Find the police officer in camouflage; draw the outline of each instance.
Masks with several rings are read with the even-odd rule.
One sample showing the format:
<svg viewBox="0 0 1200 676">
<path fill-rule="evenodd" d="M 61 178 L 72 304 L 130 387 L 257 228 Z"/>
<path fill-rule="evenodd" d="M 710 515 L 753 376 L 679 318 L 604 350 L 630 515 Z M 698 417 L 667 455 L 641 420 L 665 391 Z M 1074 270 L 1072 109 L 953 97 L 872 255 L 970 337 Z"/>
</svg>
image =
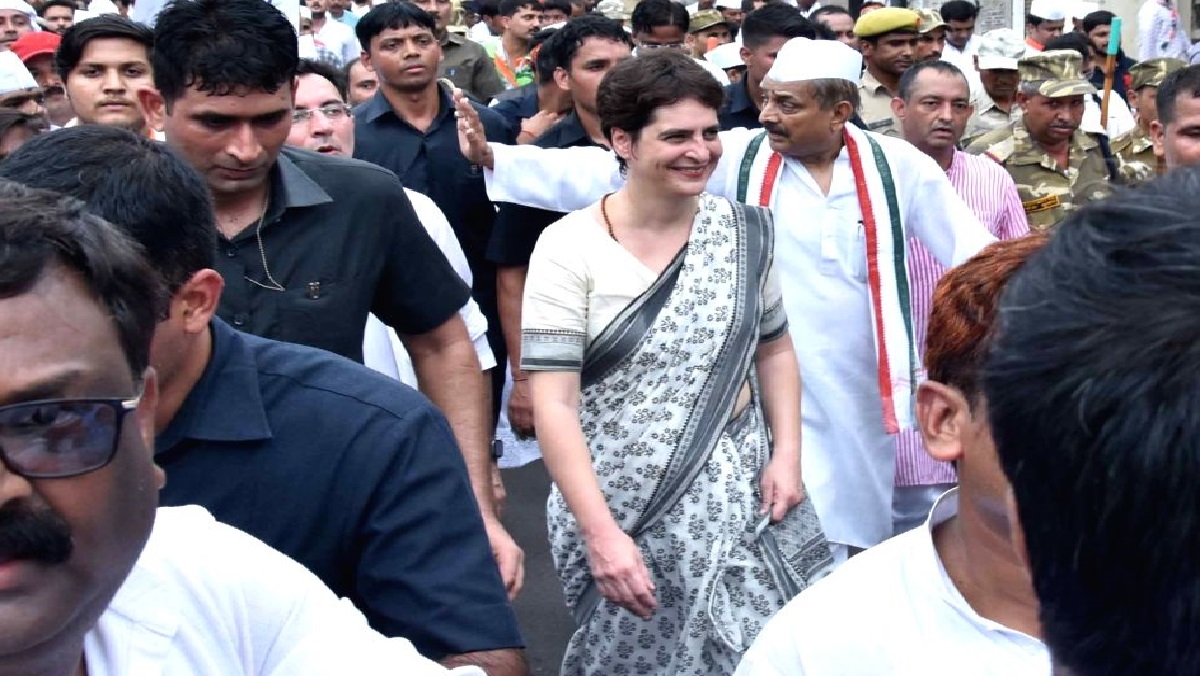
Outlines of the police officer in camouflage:
<svg viewBox="0 0 1200 676">
<path fill-rule="evenodd" d="M 966 150 L 974 154 L 985 154 L 1006 168 L 1014 179 L 1031 228 L 1040 230 L 1054 227 L 1082 204 L 1109 196 L 1113 183 L 1132 183 L 1143 179 L 1150 173 L 1147 167 L 1127 163 L 1112 152 L 1104 135 L 1079 131 L 1084 111 L 1084 98 L 1096 90 L 1082 75 L 1080 54 L 1073 50 L 1056 50 L 1027 55 L 1018 62 L 1019 80 L 1017 101 L 1023 112 L 1022 117 L 1006 126 L 979 137 Z"/>
<path fill-rule="evenodd" d="M 1112 141 L 1112 150 L 1128 162 L 1139 162 L 1155 169 L 1156 174 L 1162 174 L 1165 168 L 1161 157 L 1156 157 L 1150 133 L 1150 126 L 1158 117 L 1155 98 L 1159 87 L 1168 75 L 1187 66 L 1186 62 L 1175 58 L 1161 57 L 1144 61 L 1133 66 L 1129 70 L 1130 79 L 1127 93 L 1131 107 L 1135 110 L 1137 124 L 1136 128 Z"/>
</svg>

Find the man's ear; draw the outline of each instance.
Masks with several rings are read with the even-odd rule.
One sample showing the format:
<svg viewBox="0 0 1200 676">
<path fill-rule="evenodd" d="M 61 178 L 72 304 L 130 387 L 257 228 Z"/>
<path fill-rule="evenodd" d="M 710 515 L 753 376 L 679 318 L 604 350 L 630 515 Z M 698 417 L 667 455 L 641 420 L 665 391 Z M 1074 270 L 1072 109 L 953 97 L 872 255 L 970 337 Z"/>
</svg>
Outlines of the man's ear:
<svg viewBox="0 0 1200 676">
<path fill-rule="evenodd" d="M 741 46 L 739 50 L 739 55 L 743 62 L 748 68 L 749 64 L 749 59 L 751 58 L 752 54 L 750 50 L 744 46 Z"/>
<path fill-rule="evenodd" d="M 953 462 L 959 460 L 964 454 L 964 436 L 967 434 L 972 415 L 969 403 L 957 388 L 933 381 L 925 381 L 918 387 L 916 408 L 917 422 L 927 451 L 933 459 L 944 462 Z"/>
<path fill-rule="evenodd" d="M 1022 110 L 1026 109 L 1031 98 L 1026 94 L 1020 91 L 1018 91 L 1015 96 L 1016 103 L 1020 106 Z"/>
<path fill-rule="evenodd" d="M 146 128 L 152 130 L 161 132 L 164 127 L 164 123 L 167 112 L 164 97 L 154 88 L 143 88 L 136 91 L 136 97 L 145 121 Z"/>
<path fill-rule="evenodd" d="M 569 92 L 569 76 L 566 70 L 560 67 L 554 70 L 553 77 L 555 83 L 559 89 L 565 92 Z"/>
<path fill-rule="evenodd" d="M 189 334 L 198 334 L 204 330 L 215 315 L 223 287 L 223 278 L 213 269 L 204 269 L 197 272 L 179 287 L 171 299 L 171 311 L 172 318 L 178 317 L 183 323 L 184 331 Z"/>
<path fill-rule="evenodd" d="M 1160 120 L 1155 120 L 1150 123 L 1149 135 L 1152 142 L 1153 150 L 1156 157 L 1164 157 L 1164 139 L 1165 129 Z"/>
<path fill-rule="evenodd" d="M 906 105 L 903 99 L 899 97 L 894 97 L 891 101 L 890 105 L 894 115 L 901 121 L 905 118 L 906 110 Z"/>
</svg>

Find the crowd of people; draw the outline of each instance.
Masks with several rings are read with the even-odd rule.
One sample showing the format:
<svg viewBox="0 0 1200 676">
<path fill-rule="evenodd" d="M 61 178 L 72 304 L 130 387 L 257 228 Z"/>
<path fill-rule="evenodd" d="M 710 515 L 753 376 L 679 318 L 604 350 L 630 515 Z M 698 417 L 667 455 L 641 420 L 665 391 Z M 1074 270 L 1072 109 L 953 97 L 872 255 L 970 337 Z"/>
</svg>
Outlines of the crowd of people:
<svg viewBox="0 0 1200 676">
<path fill-rule="evenodd" d="M 504 526 L 504 469 L 542 461 L 550 483 L 544 517 L 550 557 L 575 626 L 560 667 L 565 676 L 628 674 L 774 676 L 866 674 L 1199 674 L 1200 424 L 1195 399 L 1200 273 L 1200 74 L 1186 30 L 1170 0 L 1148 0 L 1135 18 L 1138 60 L 1109 48 L 1117 16 L 1090 3 L 1032 0 L 1022 35 L 1005 27 L 975 34 L 980 8 L 970 0 L 928 8 L 791 1 L 557 0 L 308 0 L 295 17 L 262 0 L 92 1 L 0 0 L 0 676 L 139 674 L 527 674 L 526 641 L 511 603 L 524 589 L 525 553 Z"/>
</svg>

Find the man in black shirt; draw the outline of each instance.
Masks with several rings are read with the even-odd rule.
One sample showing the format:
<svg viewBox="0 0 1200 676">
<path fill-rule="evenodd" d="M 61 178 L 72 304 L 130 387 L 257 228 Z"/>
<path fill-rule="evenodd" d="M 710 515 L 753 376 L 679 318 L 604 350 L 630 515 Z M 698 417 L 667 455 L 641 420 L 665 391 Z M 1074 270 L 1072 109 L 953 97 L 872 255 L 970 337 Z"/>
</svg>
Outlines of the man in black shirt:
<svg viewBox="0 0 1200 676">
<path fill-rule="evenodd" d="M 299 58 L 294 27 L 280 11 L 259 0 L 199 0 L 173 4 L 158 15 L 152 61 L 156 91 L 139 92 L 143 107 L 164 119 L 166 138 L 204 176 L 213 195 L 219 232 L 217 267 L 226 284 L 217 314 L 236 328 L 262 336 L 319 347 L 360 361 L 366 318 L 370 311 L 402 335 L 425 394 L 446 414 L 464 456 L 491 542 L 511 589 L 519 587 L 520 551 L 495 518 L 490 471 L 487 395 L 478 359 L 458 312 L 469 292 L 419 223 L 394 173 L 364 163 L 282 148 L 292 127 L 293 83 Z"/>
<path fill-rule="evenodd" d="M 745 77 L 739 82 L 725 86 L 726 101 L 719 113 L 719 122 L 723 131 L 740 127 L 751 128 L 761 128 L 758 118 L 760 113 L 759 103 L 762 99 L 761 83 L 779 51 L 788 40 L 795 37 L 818 38 L 818 30 L 796 7 L 783 3 L 770 3 L 746 15 L 742 23 L 741 32 L 742 43 L 741 54 L 747 68 Z"/>
<path fill-rule="evenodd" d="M 555 85 L 570 93 L 574 110 L 533 143 L 538 146 L 552 148 L 605 144 L 596 108 L 596 90 L 607 71 L 632 55 L 632 40 L 618 21 L 592 14 L 570 20 L 543 44 L 539 62 L 543 56 L 558 65 L 553 74 Z M 488 247 L 488 258 L 498 266 L 497 277 L 499 313 L 514 381 L 509 403 L 509 419 L 516 434 L 523 436 L 533 433 L 532 405 L 527 378 L 520 370 L 520 330 L 521 304 L 530 256 L 540 234 L 547 226 L 561 218 L 563 214 L 506 203 L 500 205 L 495 226 Z"/>
</svg>

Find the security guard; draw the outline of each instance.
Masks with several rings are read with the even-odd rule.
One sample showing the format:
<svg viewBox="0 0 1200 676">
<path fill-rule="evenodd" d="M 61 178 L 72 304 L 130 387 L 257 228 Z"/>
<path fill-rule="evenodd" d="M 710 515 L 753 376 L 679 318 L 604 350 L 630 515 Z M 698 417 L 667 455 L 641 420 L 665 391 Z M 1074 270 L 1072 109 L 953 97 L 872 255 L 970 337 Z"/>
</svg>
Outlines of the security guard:
<svg viewBox="0 0 1200 676">
<path fill-rule="evenodd" d="M 1137 126 L 1131 131 L 1112 141 L 1112 150 L 1128 162 L 1138 162 L 1146 166 L 1155 168 L 1155 174 L 1161 174 L 1165 168 L 1160 158 L 1155 156 L 1152 142 L 1149 132 L 1151 123 L 1157 119 L 1156 93 L 1166 76 L 1175 71 L 1186 67 L 1187 63 L 1178 59 L 1162 57 L 1148 60 L 1137 64 L 1130 68 L 1129 73 L 1130 81 L 1127 90 L 1130 104 L 1136 111 Z"/>
<path fill-rule="evenodd" d="M 987 155 L 1007 169 L 1017 186 L 1031 228 L 1040 230 L 1054 227 L 1082 204 L 1109 196 L 1113 183 L 1127 184 L 1143 180 L 1149 175 L 1147 168 L 1126 163 L 1112 152 L 1104 135 L 1085 133 L 1079 130 L 1084 110 L 1084 98 L 1096 90 L 1082 75 L 1080 54 L 1073 50 L 1055 50 L 1028 55 L 1018 61 L 1019 83 L 1017 101 L 1023 111 L 1022 117 L 1007 126 L 979 137 L 967 148 L 968 152 Z"/>
<path fill-rule="evenodd" d="M 918 30 L 922 18 L 916 11 L 890 7 L 862 14 L 855 24 L 855 33 L 860 41 L 860 48 L 866 68 L 859 85 L 861 104 L 860 113 L 866 129 L 891 136 L 900 137 L 899 123 L 891 109 L 892 100 L 898 93 L 899 78 L 915 63 L 918 43 Z"/>
</svg>

